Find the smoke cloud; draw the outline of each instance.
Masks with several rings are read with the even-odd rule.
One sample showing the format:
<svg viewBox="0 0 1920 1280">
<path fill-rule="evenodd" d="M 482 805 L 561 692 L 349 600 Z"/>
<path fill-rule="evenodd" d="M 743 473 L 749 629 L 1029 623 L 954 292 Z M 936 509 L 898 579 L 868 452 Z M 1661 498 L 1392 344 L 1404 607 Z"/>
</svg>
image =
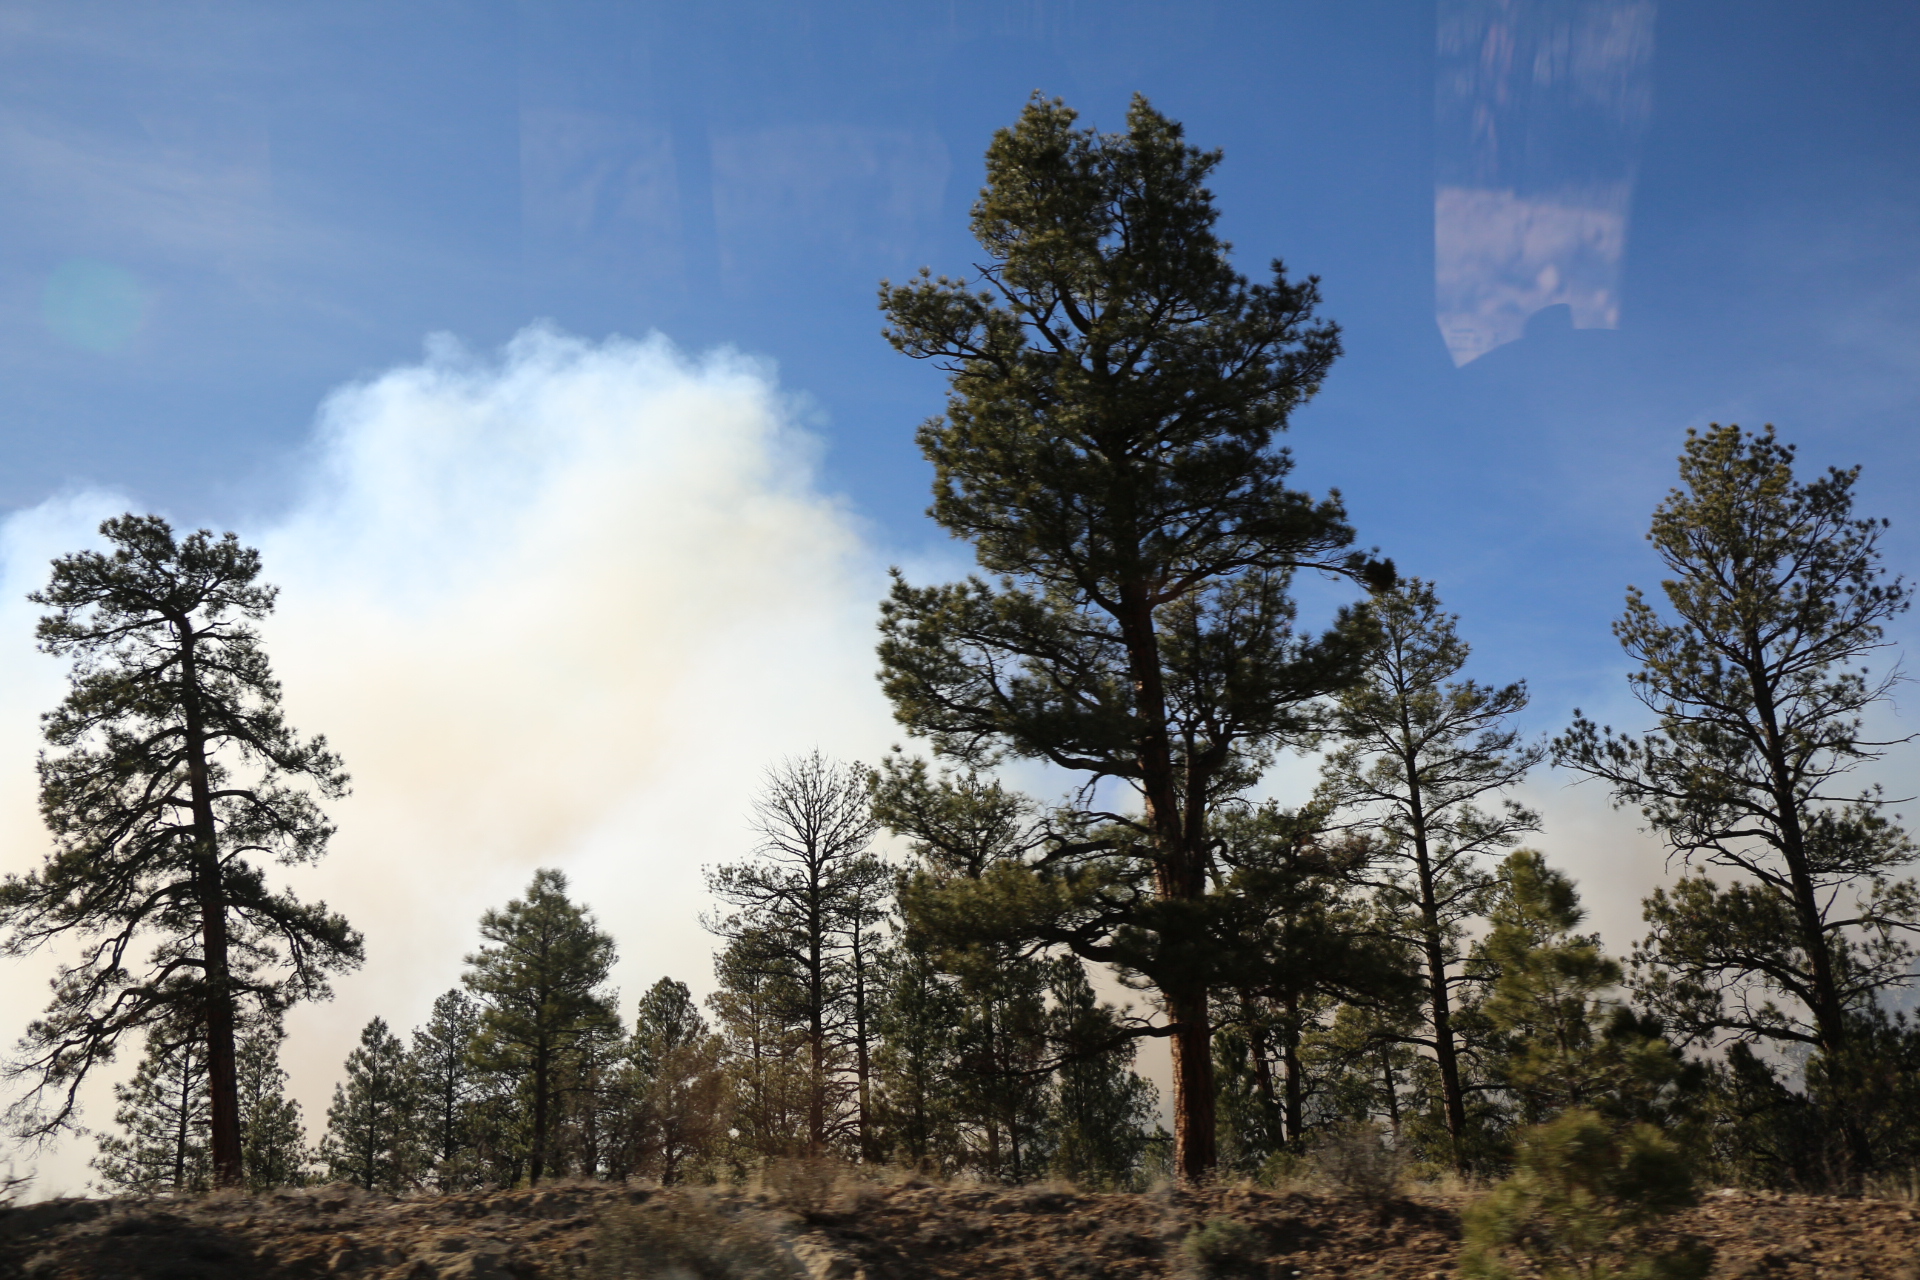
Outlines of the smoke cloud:
<svg viewBox="0 0 1920 1280">
<path fill-rule="evenodd" d="M 817 747 L 841 758 L 875 759 L 895 735 L 873 677 L 872 630 L 884 566 L 856 519 L 815 483 L 817 445 L 766 365 L 727 351 L 690 359 L 661 338 L 591 343 L 535 326 L 488 359 L 436 338 L 423 361 L 339 390 L 322 406 L 300 496 L 287 513 L 238 532 L 263 552 L 265 576 L 283 589 L 266 634 L 293 725 L 328 737 L 354 774 L 354 794 L 332 810 L 340 831 L 324 864 L 288 874 L 303 896 L 326 899 L 366 933 L 368 964 L 337 982 L 337 999 L 292 1013 L 287 1062 L 311 1135 L 317 1135 L 338 1066 L 372 1015 L 405 1032 L 458 977 L 480 913 L 521 892 L 536 866 L 560 866 L 620 945 L 623 1007 L 663 974 L 710 985 L 701 867 L 748 853 L 747 806 L 770 762 Z M 62 695 L 61 665 L 32 651 L 30 590 L 44 582 L 50 558 L 95 543 L 98 520 L 139 504 L 120 495 L 89 491 L 52 500 L 0 524 L 0 821 L 9 872 L 35 866 L 47 845 L 33 802 L 37 717 Z M 80 1139 L 39 1157 L 41 1190 L 78 1189 L 93 1143 Z M 18 967 L 0 998 L 8 1038 L 44 1005 L 45 988 Z M 104 1085 L 90 1093 L 88 1121 L 108 1125 L 112 1100 Z"/>
</svg>

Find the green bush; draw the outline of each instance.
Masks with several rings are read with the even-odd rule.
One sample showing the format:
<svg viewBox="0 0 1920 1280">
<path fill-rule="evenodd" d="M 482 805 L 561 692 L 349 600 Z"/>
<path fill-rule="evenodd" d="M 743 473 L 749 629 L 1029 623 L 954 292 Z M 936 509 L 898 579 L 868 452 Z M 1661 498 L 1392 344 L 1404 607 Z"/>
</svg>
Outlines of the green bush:
<svg viewBox="0 0 1920 1280">
<path fill-rule="evenodd" d="M 1183 1251 L 1197 1274 L 1207 1280 L 1226 1280 L 1257 1275 L 1264 1250 L 1258 1234 L 1241 1221 L 1225 1218 L 1215 1218 L 1190 1232 L 1183 1242 Z"/>
<path fill-rule="evenodd" d="M 601 1217 L 586 1275 L 593 1280 L 801 1280 L 806 1273 L 774 1231 L 749 1217 L 726 1214 L 707 1195 L 695 1193 L 665 1193 L 640 1204 L 612 1210 Z"/>
<path fill-rule="evenodd" d="M 1712 1250 L 1690 1240 L 1659 1251 L 1648 1246 L 1647 1230 L 1669 1215 L 1698 1202 L 1692 1172 L 1684 1153 L 1653 1126 L 1642 1123 L 1620 1133 L 1591 1110 L 1575 1109 L 1520 1134 L 1516 1173 L 1468 1210 L 1460 1274 L 1470 1280 L 1515 1280 L 1524 1273 L 1545 1280 L 1703 1280 L 1712 1264 Z"/>
</svg>

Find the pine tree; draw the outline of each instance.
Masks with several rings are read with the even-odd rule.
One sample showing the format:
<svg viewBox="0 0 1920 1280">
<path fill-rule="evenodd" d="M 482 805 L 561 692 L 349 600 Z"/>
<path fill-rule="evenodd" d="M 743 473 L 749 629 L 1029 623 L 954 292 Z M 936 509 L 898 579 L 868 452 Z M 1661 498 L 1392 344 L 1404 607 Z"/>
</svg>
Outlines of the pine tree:
<svg viewBox="0 0 1920 1280">
<path fill-rule="evenodd" d="M 1209 993 L 1234 962 L 1210 941 L 1209 820 L 1301 728 L 1301 706 L 1351 680 L 1359 650 L 1358 628 L 1342 625 L 1319 640 L 1296 635 L 1289 575 L 1304 565 L 1385 582 L 1392 570 L 1343 553 L 1352 537 L 1339 506 L 1284 487 L 1291 460 L 1270 445 L 1294 408 L 1313 394 L 1339 349 L 1334 326 L 1314 321 L 1315 281 L 1250 284 L 1230 266 L 1206 179 L 1220 158 L 1187 145 L 1179 127 L 1136 97 L 1123 134 L 1081 130 L 1065 105 L 1034 99 L 1014 127 L 996 133 L 972 227 L 987 257 L 978 285 L 927 275 L 881 292 L 890 341 L 906 355 L 936 361 L 952 375 L 946 413 L 922 426 L 918 443 L 936 470 L 933 518 L 973 546 L 985 577 L 925 588 L 897 579 L 882 612 L 881 678 L 902 725 L 960 764 L 984 767 L 1002 755 L 1041 760 L 1133 788 L 1140 810 L 1104 816 L 1114 827 L 1094 849 L 1072 838 L 1033 865 L 998 875 L 1043 880 L 1068 866 L 1104 861 L 1099 874 L 1128 882 L 1102 909 L 1079 899 L 1027 918 L 1037 944 L 1072 946 L 1085 960 L 1125 963 L 1158 991 L 1173 1030 L 1175 1131 L 1183 1176 L 1201 1178 L 1214 1163 Z"/>
<path fill-rule="evenodd" d="M 1032 1177 L 1050 1160 L 1049 1076 L 1052 1053 L 1046 1021 L 1047 967 L 1028 935 L 1029 914 L 1024 900 L 1034 887 L 1022 860 L 1050 836 L 1028 800 L 971 771 L 958 776 L 934 776 L 923 761 L 889 760 L 874 781 L 875 817 L 906 839 L 919 865 L 901 881 L 902 948 L 919 954 L 951 983 L 951 1028 L 937 1041 L 949 1078 L 939 1100 L 956 1141 L 954 1163 L 988 1178 L 1019 1181 Z"/>
<path fill-rule="evenodd" d="M 714 1157 L 725 1121 L 725 1080 L 720 1061 L 718 1039 L 710 1033 L 686 985 L 663 977 L 643 997 L 637 1009 L 631 1045 L 632 1087 L 637 1107 L 639 1169 L 659 1179 L 662 1185 L 675 1185 Z"/>
<path fill-rule="evenodd" d="M 1454 1165 L 1464 1171 L 1468 1161 L 1468 1094 L 1454 1014 L 1458 988 L 1468 980 L 1461 969 L 1463 926 L 1483 910 L 1494 880 L 1481 861 L 1537 826 L 1537 816 L 1500 794 L 1520 781 L 1545 752 L 1525 742 L 1506 722 L 1528 702 L 1524 683 L 1491 688 L 1458 676 L 1470 653 L 1430 585 L 1414 578 L 1374 600 L 1374 616 L 1381 631 L 1364 680 L 1340 696 L 1333 729 L 1341 743 L 1326 763 L 1318 800 L 1374 839 L 1388 874 L 1371 877 L 1390 926 L 1421 964 L 1426 991 L 1419 1043 L 1435 1062 Z"/>
<path fill-rule="evenodd" d="M 277 591 L 258 583 L 258 553 L 203 529 L 180 540 L 160 517 L 125 515 L 100 526 L 112 552 L 82 552 L 54 561 L 49 585 L 29 598 L 51 609 L 36 630 L 43 652 L 73 659 L 70 694 L 43 720 L 50 751 L 40 760 L 40 804 L 56 845 L 42 869 L 0 884 L 0 923 L 10 955 L 70 937 L 87 939 L 80 961 L 61 966 L 52 1007 L 27 1030 L 19 1066 L 35 1086 L 13 1114 L 26 1134 L 46 1136 L 73 1122 L 80 1085 L 126 1033 L 164 1023 L 191 1025 L 205 1045 L 211 1157 L 217 1183 L 234 1186 L 244 1175 L 235 1054 L 236 1030 L 253 1016 L 271 1016 L 294 1000 L 326 996 L 327 974 L 359 964 L 362 942 L 341 917 L 270 887 L 254 856 L 297 865 L 321 858 L 332 832 L 317 802 L 345 794 L 347 777 L 321 737 L 302 741 L 281 717 L 279 692 L 255 625 L 271 611 Z"/>
<path fill-rule="evenodd" d="M 731 939 L 715 960 L 717 988 L 708 1001 L 719 1023 L 731 1097 L 726 1107 L 732 1119 L 730 1163 L 739 1174 L 769 1159 L 802 1155 L 807 1151 L 810 1087 L 805 989 L 780 949 L 762 946 L 761 935 L 749 931 Z"/>
<path fill-rule="evenodd" d="M 1291 812 L 1270 804 L 1220 815 L 1214 825 L 1218 843 L 1213 871 L 1220 897 L 1233 908 L 1221 913 L 1220 932 L 1237 959 L 1233 986 L 1223 993 L 1214 1055 L 1226 1074 L 1218 1095 L 1227 1109 L 1233 1160 L 1243 1171 L 1254 1172 L 1284 1149 L 1299 1154 L 1308 1132 L 1322 1120 L 1336 1118 L 1325 1095 L 1335 1084 L 1326 1055 L 1308 1053 L 1314 1038 L 1343 1003 L 1399 1018 L 1413 997 L 1408 947 L 1380 922 L 1380 912 L 1355 887 L 1373 851 L 1368 842 L 1326 830 L 1326 812 L 1313 805 Z"/>
<path fill-rule="evenodd" d="M 479 1029 L 479 1011 L 470 997 L 458 987 L 437 997 L 427 1023 L 412 1033 L 409 1066 L 420 1104 L 422 1147 L 432 1168 L 434 1183 L 443 1191 L 469 1186 L 476 1172 L 472 1155 L 472 1108 L 481 1084 L 470 1055 Z"/>
<path fill-rule="evenodd" d="M 394 1036 L 383 1019 L 374 1017 L 363 1030 L 358 1046 L 345 1061 L 345 1080 L 336 1086 L 328 1114 L 328 1130 L 323 1152 L 333 1177 L 351 1182 L 367 1190 L 400 1191 L 414 1184 L 422 1160 L 418 1139 L 417 1095 L 402 1042 Z"/>
<path fill-rule="evenodd" d="M 1656 509 L 1648 537 L 1670 576 L 1662 582 L 1666 613 L 1633 587 L 1614 633 L 1639 668 L 1628 677 L 1632 691 L 1657 719 L 1658 729 L 1635 739 L 1580 717 L 1554 744 L 1556 762 L 1607 782 L 1617 804 L 1634 806 L 1680 859 L 1731 874 L 1730 884 L 1692 873 L 1645 904 L 1650 933 L 1636 956 L 1648 969 L 1639 993 L 1677 1032 L 1702 1041 L 1723 1035 L 1810 1046 L 1844 1073 L 1871 1021 L 1877 992 L 1910 979 L 1915 952 L 1906 935 L 1920 924 L 1920 887 L 1895 875 L 1916 853 L 1877 789 L 1847 792 L 1845 775 L 1889 745 L 1868 738 L 1861 717 L 1890 694 L 1894 674 L 1873 675 L 1864 664 L 1885 642 L 1885 626 L 1909 605 L 1906 587 L 1881 569 L 1878 539 L 1886 523 L 1852 514 L 1856 467 L 1803 483 L 1793 476 L 1794 451 L 1773 436 L 1717 426 L 1688 436 L 1677 487 Z M 1858 1119 L 1842 1107 L 1834 1117 L 1860 1173 L 1876 1159 Z"/>
<path fill-rule="evenodd" d="M 1549 1280 L 1703 1280 L 1712 1268 L 1713 1251 L 1688 1238 L 1653 1234 L 1671 1214 L 1698 1203 L 1698 1191 L 1685 1154 L 1653 1125 L 1641 1124 L 1623 1132 L 1591 1111 L 1576 1108 L 1521 1135 L 1517 1172 L 1467 1210 L 1460 1274 L 1470 1280 L 1518 1280 L 1523 1276 Z"/>
<path fill-rule="evenodd" d="M 1586 1107 L 1617 1121 L 1654 1121 L 1669 1125 L 1702 1079 L 1701 1068 L 1687 1064 L 1662 1034 L 1657 1021 L 1636 1014 L 1621 998 L 1622 966 L 1603 952 L 1597 935 L 1575 933 L 1586 916 L 1572 880 L 1547 865 L 1539 852 L 1522 849 L 1506 858 L 1499 894 L 1488 916 L 1492 928 L 1475 950 L 1475 965 L 1488 989 L 1478 1011 L 1494 1031 L 1488 1075 L 1513 1098 L 1518 1124 L 1538 1125 L 1571 1108 Z"/>
<path fill-rule="evenodd" d="M 1436 1078 L 1430 1099 L 1422 1096 L 1423 1067 L 1431 1061 L 1420 1056 L 1413 1042 L 1419 1033 L 1419 1017 L 1389 1005 L 1340 1004 L 1329 1018 L 1307 1035 L 1300 1051 L 1309 1075 L 1322 1078 L 1326 1112 L 1340 1121 L 1383 1124 L 1398 1150 L 1436 1150 L 1451 1160 L 1451 1143 L 1439 1099 Z M 1423 1111 L 1431 1109 L 1437 1121 L 1429 1135 Z"/>
<path fill-rule="evenodd" d="M 285 1032 L 276 1020 L 253 1028 L 242 1036 L 237 1047 L 237 1078 L 241 1117 L 243 1164 L 246 1185 L 255 1192 L 300 1185 L 305 1181 L 308 1153 L 299 1103 L 285 1096 L 286 1075 L 279 1058 Z"/>
<path fill-rule="evenodd" d="M 1131 1070 L 1138 1042 L 1123 1035 L 1115 1011 L 1097 1000 L 1080 959 L 1066 955 L 1053 962 L 1049 974 L 1049 1034 L 1060 1062 L 1051 1098 L 1052 1168 L 1074 1182 L 1119 1189 L 1133 1185 L 1153 1132 L 1159 1097 L 1154 1087 Z"/>
<path fill-rule="evenodd" d="M 963 1145 L 962 1164 L 985 1179 L 1011 1183 L 1027 1182 L 1042 1174 L 1052 1159 L 1053 1131 L 1049 1123 L 1050 1067 L 1056 1060 L 1047 1015 L 1047 964 L 1037 958 L 977 951 L 952 960 L 962 997 L 958 1022 L 954 1028 L 952 1097 Z"/>
<path fill-rule="evenodd" d="M 872 1163 L 879 1159 L 880 1135 L 876 1111 L 874 1058 L 878 1045 L 878 1005 L 887 968 L 889 944 L 885 927 L 890 917 L 892 872 L 876 859 L 869 860 L 871 874 L 856 878 L 849 891 L 846 915 L 845 999 L 846 1009 L 844 1039 L 853 1081 L 853 1146 L 861 1162 Z"/>
<path fill-rule="evenodd" d="M 556 1093 L 557 1118 L 550 1146 L 552 1175 L 591 1178 L 607 1178 L 611 1167 L 623 1162 L 626 1129 L 632 1105 L 628 1067 L 630 1040 L 616 1015 L 593 1023 L 559 1059 Z"/>
<path fill-rule="evenodd" d="M 961 1151 L 955 1102 L 954 1069 L 956 1029 L 965 1004 L 955 980 L 939 968 L 924 941 L 906 933 L 888 952 L 876 1020 L 879 1044 L 875 1057 L 876 1115 L 882 1150 L 894 1161 L 929 1174 L 950 1174 L 958 1168 Z"/>
<path fill-rule="evenodd" d="M 817 751 L 771 771 L 754 810 L 762 841 L 757 860 L 723 866 L 709 874 L 709 889 L 732 911 L 708 922 L 711 930 L 730 940 L 754 938 L 735 958 L 773 967 L 781 980 L 777 990 L 801 1003 L 792 1012 L 804 1035 L 807 1056 L 806 1155 L 818 1157 L 838 1141 L 860 1153 L 870 1126 L 866 1111 L 871 1032 L 869 1001 L 875 932 L 889 870 L 868 851 L 876 826 L 868 806 L 864 771 L 828 763 Z"/>
<path fill-rule="evenodd" d="M 144 1055 L 131 1080 L 113 1086 L 117 1108 L 114 1118 L 123 1133 L 99 1137 L 99 1152 L 91 1164 L 107 1188 L 116 1192 L 149 1195 L 205 1190 L 212 1176 L 207 1137 L 208 1115 L 206 1054 L 198 1039 L 162 1024 L 148 1028 Z"/>
<path fill-rule="evenodd" d="M 505 1188 L 520 1185 L 527 1175 L 531 1148 L 531 1080 L 518 1070 L 486 1069 L 477 1061 L 476 1087 L 467 1111 L 471 1161 L 459 1170 L 471 1185 L 491 1185 Z"/>
<path fill-rule="evenodd" d="M 582 1042 L 618 1019 L 603 988 L 615 958 L 613 939 L 599 929 L 592 915 L 568 899 L 566 877 L 556 869 L 537 870 L 525 898 L 484 914 L 479 928 L 486 945 L 467 957 L 464 982 L 481 1003 L 480 1030 L 475 1042 L 475 1060 L 483 1069 L 502 1073 L 525 1088 L 531 1116 L 527 1165 L 529 1183 L 537 1183 L 550 1170 L 552 1130 L 568 1055 Z"/>
</svg>

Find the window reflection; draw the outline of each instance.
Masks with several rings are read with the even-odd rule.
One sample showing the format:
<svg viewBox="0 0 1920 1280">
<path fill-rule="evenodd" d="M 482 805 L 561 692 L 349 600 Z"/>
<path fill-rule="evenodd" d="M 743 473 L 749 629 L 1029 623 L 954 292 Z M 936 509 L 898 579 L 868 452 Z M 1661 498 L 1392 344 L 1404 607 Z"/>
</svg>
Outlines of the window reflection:
<svg viewBox="0 0 1920 1280">
<path fill-rule="evenodd" d="M 1640 142 L 1651 111 L 1651 70 L 1656 5 L 1650 0 L 1438 0 L 1435 232 L 1437 320 L 1456 366 L 1523 335 L 1527 318 L 1547 306 L 1566 305 L 1577 328 L 1614 328 L 1619 322 L 1619 282 Z"/>
</svg>

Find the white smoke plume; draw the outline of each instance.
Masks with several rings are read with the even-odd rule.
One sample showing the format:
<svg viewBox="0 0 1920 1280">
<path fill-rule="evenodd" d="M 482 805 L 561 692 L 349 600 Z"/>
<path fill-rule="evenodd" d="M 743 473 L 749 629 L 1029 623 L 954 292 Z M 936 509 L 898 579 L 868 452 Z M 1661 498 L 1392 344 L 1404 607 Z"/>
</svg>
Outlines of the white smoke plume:
<svg viewBox="0 0 1920 1280">
<path fill-rule="evenodd" d="M 447 338 L 431 341 L 425 360 L 338 391 L 322 406 L 302 494 L 287 513 L 240 531 L 283 592 L 266 634 L 294 726 L 329 737 L 354 775 L 354 794 L 332 810 L 340 831 L 324 864 L 291 876 L 302 895 L 326 899 L 366 933 L 368 964 L 338 981 L 335 1001 L 294 1011 L 287 1063 L 313 1137 L 341 1062 L 368 1018 L 380 1014 L 404 1034 L 458 977 L 480 913 L 521 892 L 536 866 L 560 866 L 619 943 L 624 1007 L 664 973 L 706 989 L 712 943 L 697 921 L 705 902 L 701 867 L 749 852 L 746 808 L 769 763 L 816 747 L 841 758 L 874 760 L 896 735 L 873 677 L 873 625 L 883 568 L 857 520 L 814 482 L 816 448 L 766 366 L 727 351 L 691 360 L 661 338 L 590 343 L 538 326 L 518 335 L 497 358 L 476 358 Z M 97 522 L 138 502 L 99 492 L 62 497 L 13 516 L 0 529 L 0 820 L 8 872 L 36 866 L 46 846 L 33 801 L 37 716 L 62 696 L 61 664 L 33 651 L 27 591 L 45 581 L 49 558 L 94 543 Z M 8 1041 L 44 1003 L 46 966 L 15 966 L 0 998 L 0 1024 Z M 38 1157 L 41 1191 L 79 1189 L 93 1143 L 77 1139 Z M 112 1101 L 104 1086 L 89 1093 L 88 1123 L 109 1125 Z"/>
</svg>

